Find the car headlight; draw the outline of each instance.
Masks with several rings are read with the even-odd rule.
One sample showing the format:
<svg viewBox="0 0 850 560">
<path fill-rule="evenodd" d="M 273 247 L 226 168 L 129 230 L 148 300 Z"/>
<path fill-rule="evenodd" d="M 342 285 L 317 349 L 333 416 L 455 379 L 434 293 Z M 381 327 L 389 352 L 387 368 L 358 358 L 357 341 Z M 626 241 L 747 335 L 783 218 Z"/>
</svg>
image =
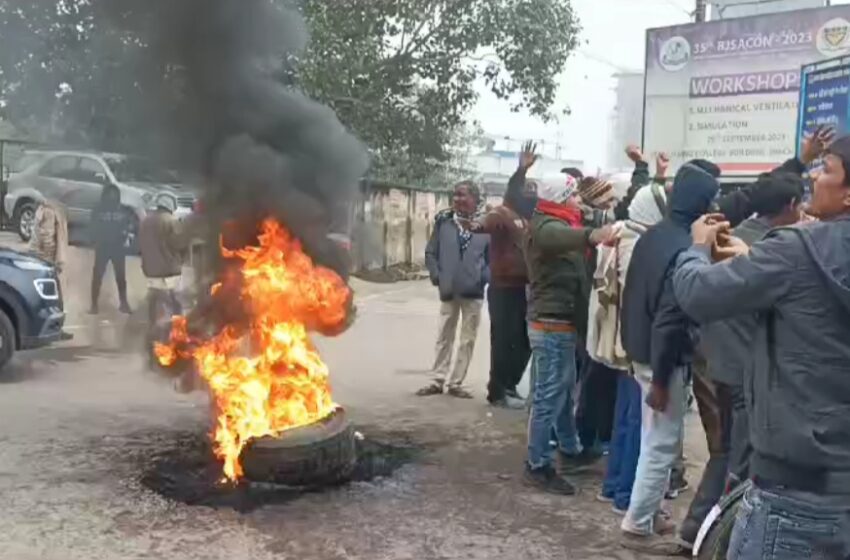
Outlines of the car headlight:
<svg viewBox="0 0 850 560">
<path fill-rule="evenodd" d="M 22 270 L 42 272 L 49 272 L 53 270 L 53 267 L 47 264 L 41 262 L 28 260 L 12 260 L 11 263 L 17 268 Z"/>
</svg>

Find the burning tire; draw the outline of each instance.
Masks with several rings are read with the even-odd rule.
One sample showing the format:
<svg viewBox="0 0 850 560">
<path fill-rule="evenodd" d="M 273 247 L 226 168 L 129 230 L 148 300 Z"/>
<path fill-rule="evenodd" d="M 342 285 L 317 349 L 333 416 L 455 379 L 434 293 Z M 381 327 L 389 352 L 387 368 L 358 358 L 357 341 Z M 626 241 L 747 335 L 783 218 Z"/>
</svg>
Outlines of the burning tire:
<svg viewBox="0 0 850 560">
<path fill-rule="evenodd" d="M 289 430 L 277 437 L 266 437 L 255 441 L 247 446 L 240 457 L 246 479 L 257 482 L 266 482 L 298 487 L 315 487 L 342 483 L 350 479 L 357 462 L 355 435 L 343 409 L 338 408 L 333 414 L 318 422 L 302 427 Z"/>
</svg>

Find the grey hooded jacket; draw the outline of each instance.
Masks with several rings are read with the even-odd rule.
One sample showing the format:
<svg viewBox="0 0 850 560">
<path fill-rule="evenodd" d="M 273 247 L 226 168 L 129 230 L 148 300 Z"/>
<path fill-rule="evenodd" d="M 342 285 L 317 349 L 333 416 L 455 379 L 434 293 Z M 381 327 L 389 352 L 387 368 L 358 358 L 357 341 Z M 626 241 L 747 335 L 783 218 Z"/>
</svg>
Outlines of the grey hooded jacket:
<svg viewBox="0 0 850 560">
<path fill-rule="evenodd" d="M 748 313 L 758 313 L 758 324 L 751 351 L 752 363 L 744 378 L 754 451 L 751 471 L 757 477 L 817 493 L 850 495 L 850 257 L 850 215 L 835 220 L 772 230 L 763 241 L 754 244 L 749 255 L 712 266 L 707 248 L 695 247 L 681 255 L 674 279 L 675 296 L 684 311 L 700 324 Z"/>
<path fill-rule="evenodd" d="M 425 250 L 425 260 L 432 284 L 438 287 L 441 301 L 450 301 L 456 298 L 473 299 L 483 299 L 485 287 L 489 282 L 489 235 L 474 233 L 465 251 L 461 252 L 461 246 L 458 227 L 454 221 L 450 212 L 442 212 L 437 217 L 434 230 Z"/>
</svg>

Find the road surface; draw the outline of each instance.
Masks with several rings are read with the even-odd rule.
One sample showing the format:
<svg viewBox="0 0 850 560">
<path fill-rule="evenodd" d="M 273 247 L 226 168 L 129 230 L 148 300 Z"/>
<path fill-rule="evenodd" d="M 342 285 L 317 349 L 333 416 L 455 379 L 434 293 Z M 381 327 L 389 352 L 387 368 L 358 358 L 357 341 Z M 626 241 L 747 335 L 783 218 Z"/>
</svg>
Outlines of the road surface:
<svg viewBox="0 0 850 560">
<path fill-rule="evenodd" d="M 483 323 L 468 382 L 477 399 L 468 402 L 447 397 L 416 398 L 412 393 L 427 381 L 439 306 L 432 288 L 423 282 L 378 285 L 357 282 L 359 317 L 352 329 L 339 338 L 317 342 L 331 369 L 335 400 L 346 406 L 366 438 L 413 447 L 420 454 L 389 477 L 305 495 L 241 512 L 229 506 L 192 506 L 163 497 L 142 484 L 161 458 L 185 452 L 189 442 L 202 442 L 209 427 L 209 409 L 205 394 L 179 395 L 166 380 L 145 370 L 140 351 L 140 320 L 115 314 L 114 290 L 104 291 L 103 317 L 87 316 L 90 253 L 75 248 L 66 280 L 70 327 L 77 336 L 69 343 L 31 353 L 21 353 L 0 378 L 0 560 L 265 559 L 332 560 L 501 560 L 628 559 L 637 557 L 618 546 L 619 518 L 595 498 L 602 472 L 579 478 L 581 494 L 571 498 L 544 495 L 522 486 L 525 413 L 490 409 L 484 400 L 488 363 L 487 322 Z M 690 415 L 689 456 L 693 484 L 705 452 L 695 415 Z M 142 309 L 143 286 L 137 260 L 130 261 L 133 303 Z M 692 494 L 686 494 L 675 506 L 681 510 Z"/>
</svg>

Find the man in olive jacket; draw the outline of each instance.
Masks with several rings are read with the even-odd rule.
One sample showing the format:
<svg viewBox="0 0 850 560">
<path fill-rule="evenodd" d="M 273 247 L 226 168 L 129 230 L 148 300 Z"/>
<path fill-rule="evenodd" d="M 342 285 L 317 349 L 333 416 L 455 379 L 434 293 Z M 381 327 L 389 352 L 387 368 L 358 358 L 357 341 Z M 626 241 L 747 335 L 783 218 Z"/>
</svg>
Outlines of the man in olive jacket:
<svg viewBox="0 0 850 560">
<path fill-rule="evenodd" d="M 576 181 L 571 177 L 546 183 L 538 191 L 539 200 L 531 221 L 526 246 L 526 255 L 529 277 L 528 330 L 536 373 L 533 392 L 533 403 L 529 425 L 528 457 L 525 477 L 527 483 L 548 492 L 563 494 L 575 494 L 575 487 L 555 470 L 550 442 L 553 428 L 557 436 L 559 456 L 564 467 L 576 467 L 581 449 L 577 436 L 573 407 L 573 396 L 576 380 L 576 338 L 586 330 L 588 281 L 585 262 L 588 248 L 612 237 L 610 228 L 594 230 L 581 228 L 581 211 L 576 203 Z"/>
</svg>

